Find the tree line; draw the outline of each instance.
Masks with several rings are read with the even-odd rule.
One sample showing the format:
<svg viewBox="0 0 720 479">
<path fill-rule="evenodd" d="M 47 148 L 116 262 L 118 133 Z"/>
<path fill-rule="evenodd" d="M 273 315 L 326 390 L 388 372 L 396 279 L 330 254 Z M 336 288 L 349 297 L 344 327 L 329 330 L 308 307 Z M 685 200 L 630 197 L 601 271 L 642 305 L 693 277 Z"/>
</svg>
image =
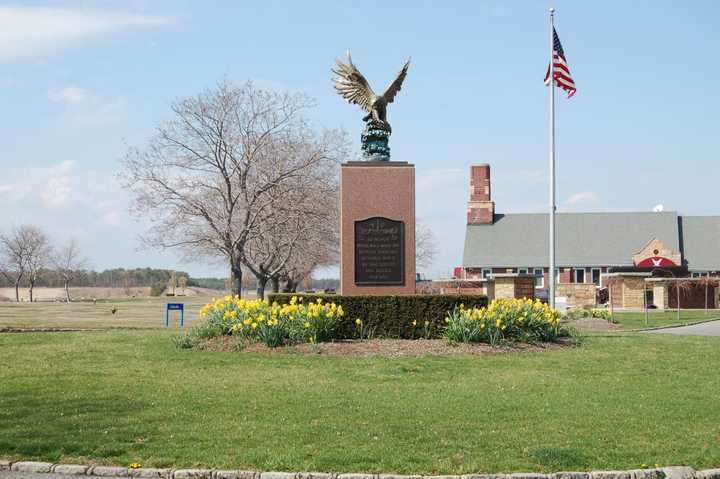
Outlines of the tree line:
<svg viewBox="0 0 720 479">
<path fill-rule="evenodd" d="M 33 302 L 34 287 L 63 287 L 66 301 L 71 301 L 69 287 L 120 287 L 127 288 L 149 286 L 157 289 L 161 292 L 167 288 L 183 287 L 189 284 L 189 276 L 186 272 L 163 269 L 145 268 L 126 269 L 122 268 L 107 269 L 99 272 L 89 269 L 87 259 L 82 255 L 77 240 L 73 238 L 59 245 L 53 246 L 47 234 L 39 226 L 29 225 L 22 225 L 0 233 L 0 287 L 14 287 L 16 302 L 20 299 L 19 288 L 28 288 L 29 298 Z"/>
</svg>

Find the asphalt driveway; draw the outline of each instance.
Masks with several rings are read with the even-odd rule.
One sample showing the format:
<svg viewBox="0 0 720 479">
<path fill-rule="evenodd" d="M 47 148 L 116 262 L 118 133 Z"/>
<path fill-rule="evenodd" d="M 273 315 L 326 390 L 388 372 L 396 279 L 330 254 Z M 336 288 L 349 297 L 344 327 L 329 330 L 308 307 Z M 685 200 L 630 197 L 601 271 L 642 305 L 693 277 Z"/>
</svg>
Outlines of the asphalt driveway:
<svg viewBox="0 0 720 479">
<path fill-rule="evenodd" d="M 715 320 L 695 325 L 676 327 L 651 330 L 646 332 L 650 333 L 670 334 L 683 335 L 714 336 L 720 336 L 720 320 Z"/>
</svg>

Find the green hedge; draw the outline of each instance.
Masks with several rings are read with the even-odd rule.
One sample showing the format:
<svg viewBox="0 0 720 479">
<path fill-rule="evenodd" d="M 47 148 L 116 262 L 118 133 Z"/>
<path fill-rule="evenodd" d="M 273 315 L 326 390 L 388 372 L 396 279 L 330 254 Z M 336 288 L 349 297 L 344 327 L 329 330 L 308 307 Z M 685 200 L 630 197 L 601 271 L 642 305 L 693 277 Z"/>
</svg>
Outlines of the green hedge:
<svg viewBox="0 0 720 479">
<path fill-rule="evenodd" d="M 368 330 L 372 331 L 375 337 L 398 338 L 420 337 L 424 335 L 424 325 L 427 320 L 431 337 L 440 337 L 445 326 L 446 313 L 463 303 L 466 307 L 479 307 L 488 305 L 487 297 L 479 295 L 398 295 L 376 296 L 351 296 L 316 294 L 300 294 L 272 293 L 268 297 L 270 303 L 286 304 L 294 296 L 302 297 L 304 302 L 314 302 L 320 298 L 326 302 L 333 302 L 343 307 L 345 314 L 338 328 L 337 337 L 349 339 L 357 337 L 356 319 L 360 319 Z M 411 323 L 416 320 L 416 327 Z"/>
</svg>

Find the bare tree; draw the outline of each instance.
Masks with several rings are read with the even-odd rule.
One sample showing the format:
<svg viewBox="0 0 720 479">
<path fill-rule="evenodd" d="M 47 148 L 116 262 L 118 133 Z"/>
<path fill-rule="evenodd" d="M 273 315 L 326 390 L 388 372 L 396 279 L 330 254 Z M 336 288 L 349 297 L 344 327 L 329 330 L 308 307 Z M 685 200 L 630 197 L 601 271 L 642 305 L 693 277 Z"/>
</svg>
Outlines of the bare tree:
<svg viewBox="0 0 720 479">
<path fill-rule="evenodd" d="M 330 266 L 337 263 L 337 243 L 328 245 L 329 241 L 315 239 L 308 241 L 299 248 L 298 253 L 292 257 L 280 275 L 279 280 L 284 283 L 282 288 L 283 292 L 296 292 L 299 285 L 307 278 L 311 278 L 314 271 L 318 268 L 326 266 Z"/>
<path fill-rule="evenodd" d="M 303 235 L 296 246 L 296 252 L 289 260 L 278 278 L 284 283 L 283 292 L 295 292 L 300 284 L 307 278 L 311 278 L 313 273 L 317 268 L 337 264 L 339 257 L 339 212 L 338 208 L 339 204 L 336 197 L 331 197 L 336 200 L 328 205 L 325 211 L 328 220 L 316 221 L 314 226 L 308 229 L 307 234 Z"/>
<path fill-rule="evenodd" d="M 123 162 L 123 183 L 134 195 L 134 212 L 150 217 L 152 225 L 143 239 L 148 246 L 164 248 L 180 248 L 186 256 L 195 259 L 201 255 L 226 258 L 230 268 L 232 291 L 239 295 L 242 290 L 243 263 L 249 242 L 260 243 L 280 227 L 293 228 L 293 218 L 286 218 L 278 223 L 279 212 L 289 208 L 281 203 L 278 191 L 287 191 L 318 164 L 343 160 L 347 154 L 345 135 L 333 130 L 317 135 L 302 116 L 313 103 L 304 95 L 258 90 L 250 83 L 238 86 L 223 82 L 195 97 L 179 101 L 172 106 L 174 118 L 162 125 L 144 149 L 130 149 Z"/>
<path fill-rule="evenodd" d="M 175 296 L 176 292 L 176 289 L 178 285 L 178 277 L 176 272 L 172 271 L 168 280 L 167 289 L 166 288 L 167 294 L 168 295 Z"/>
<path fill-rule="evenodd" d="M 178 288 L 180 288 L 182 292 L 182 296 L 186 294 L 187 281 L 188 277 L 184 275 L 180 275 L 178 278 L 177 283 Z"/>
<path fill-rule="evenodd" d="M 19 286 L 27 270 L 27 251 L 30 226 L 20 226 L 13 229 L 6 234 L 0 235 L 0 257 L 2 274 L 14 285 L 16 302 L 20 302 L 19 293 Z"/>
<path fill-rule="evenodd" d="M 26 272 L 29 288 L 29 299 L 31 303 L 34 300 L 33 295 L 34 288 L 44 268 L 46 268 L 50 262 L 52 251 L 49 240 L 46 234 L 36 226 L 26 226 L 25 230 L 26 246 L 25 250 L 26 264 Z"/>
<path fill-rule="evenodd" d="M 433 263 L 437 253 L 436 241 L 434 233 L 430 227 L 426 225 L 418 223 L 416 227 L 416 244 L 415 248 L 416 254 L 416 266 L 420 268 L 429 268 Z"/>
<path fill-rule="evenodd" d="M 65 298 L 67 303 L 71 302 L 69 290 L 69 286 L 72 281 L 76 279 L 81 272 L 87 265 L 87 261 L 81 254 L 78 242 L 75 238 L 72 238 L 55 251 L 51 259 L 51 263 L 58 275 L 62 278 L 65 294 Z"/>
<path fill-rule="evenodd" d="M 274 191 L 275 200 L 270 206 L 270 217 L 265 226 L 250 238 L 243 259 L 248 268 L 257 277 L 257 296 L 263 298 L 266 285 L 269 280 L 272 284 L 272 289 L 278 292 L 280 280 L 286 280 L 286 275 L 293 266 L 318 262 L 313 260 L 316 256 L 324 254 L 329 244 L 332 249 L 337 250 L 339 194 L 337 165 L 331 162 L 318 161 L 306 170 L 304 175 Z M 317 154 L 313 144 L 299 145 L 295 144 L 291 151 L 284 152 L 281 162 L 294 161 L 292 157 L 297 154 L 313 156 Z"/>
</svg>

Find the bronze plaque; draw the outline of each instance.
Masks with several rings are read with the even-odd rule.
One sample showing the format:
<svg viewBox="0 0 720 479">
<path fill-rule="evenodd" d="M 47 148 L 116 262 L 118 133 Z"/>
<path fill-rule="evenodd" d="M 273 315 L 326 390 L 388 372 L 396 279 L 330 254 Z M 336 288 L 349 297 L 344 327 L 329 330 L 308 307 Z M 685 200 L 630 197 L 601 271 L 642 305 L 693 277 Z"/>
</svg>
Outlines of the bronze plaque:
<svg viewBox="0 0 720 479">
<path fill-rule="evenodd" d="M 381 217 L 375 217 L 354 222 L 355 269 L 355 285 L 404 285 L 405 281 L 404 252 L 404 222 Z"/>
</svg>

